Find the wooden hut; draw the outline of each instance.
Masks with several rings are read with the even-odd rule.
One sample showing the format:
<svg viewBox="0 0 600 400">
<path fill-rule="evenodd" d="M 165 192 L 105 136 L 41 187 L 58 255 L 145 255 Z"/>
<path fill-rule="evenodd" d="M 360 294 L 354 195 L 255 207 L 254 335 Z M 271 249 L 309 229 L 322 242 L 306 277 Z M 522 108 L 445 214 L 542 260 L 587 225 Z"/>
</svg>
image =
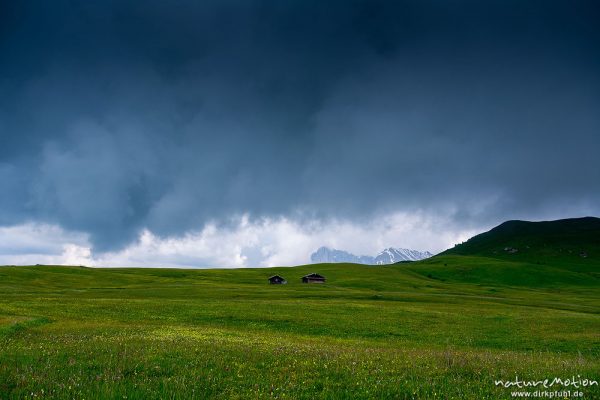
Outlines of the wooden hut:
<svg viewBox="0 0 600 400">
<path fill-rule="evenodd" d="M 275 275 L 268 278 L 270 284 L 287 284 L 287 281 L 282 277 L 278 275 Z"/>
<path fill-rule="evenodd" d="M 325 283 L 325 277 L 316 273 L 312 273 L 302 277 L 302 282 L 305 283 Z"/>
</svg>

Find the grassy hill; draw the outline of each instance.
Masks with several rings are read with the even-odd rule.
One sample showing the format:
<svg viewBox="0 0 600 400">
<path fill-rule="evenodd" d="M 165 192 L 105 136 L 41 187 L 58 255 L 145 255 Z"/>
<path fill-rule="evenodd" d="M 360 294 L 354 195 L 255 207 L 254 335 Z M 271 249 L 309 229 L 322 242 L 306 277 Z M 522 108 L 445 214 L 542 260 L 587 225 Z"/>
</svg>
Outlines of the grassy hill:
<svg viewBox="0 0 600 400">
<path fill-rule="evenodd" d="M 501 285 L 562 290 L 574 287 L 582 288 L 586 287 L 593 288 L 600 286 L 600 218 L 587 217 L 583 218 L 538 222 L 508 221 L 484 233 L 478 235 L 432 258 L 416 264 L 409 264 L 408 268 L 432 278 L 453 282 L 459 282 L 483 285 Z"/>
<path fill-rule="evenodd" d="M 529 380 L 578 377 L 600 380 L 600 265 L 594 245 L 595 236 L 584 229 L 589 257 L 573 256 L 547 244 L 560 243 L 560 249 L 570 249 L 567 238 L 553 242 L 549 230 L 546 239 L 535 240 L 538 233 L 519 233 L 519 240 L 495 233 L 423 262 L 385 266 L 369 266 L 350 264 L 321 264 L 288 268 L 224 270 L 102 269 L 48 266 L 0 267 L 0 398 L 120 398 L 139 399 L 186 398 L 253 399 L 257 398 L 326 399 L 374 398 L 423 399 L 486 399 L 509 398 L 512 390 L 494 386 L 494 380 L 519 378 Z M 300 284 L 301 276 L 315 271 L 327 277 L 326 284 Z M 529 247 L 543 252 L 493 253 L 498 246 Z M 277 273 L 288 279 L 288 285 L 268 285 L 267 278 Z M 582 388 L 586 398 L 600 398 L 600 388 Z M 572 247 L 584 242 L 572 235 Z M 500 232 L 522 223 L 508 223 Z"/>
<path fill-rule="evenodd" d="M 526 260 L 531 261 L 550 260 L 554 262 L 564 262 L 580 264 L 583 259 L 590 258 L 595 259 L 600 258 L 600 218 L 590 217 L 537 222 L 517 221 L 507 221 L 487 232 L 475 236 L 464 243 L 458 245 L 442 254 L 467 255 L 476 255 L 514 260 Z"/>
</svg>

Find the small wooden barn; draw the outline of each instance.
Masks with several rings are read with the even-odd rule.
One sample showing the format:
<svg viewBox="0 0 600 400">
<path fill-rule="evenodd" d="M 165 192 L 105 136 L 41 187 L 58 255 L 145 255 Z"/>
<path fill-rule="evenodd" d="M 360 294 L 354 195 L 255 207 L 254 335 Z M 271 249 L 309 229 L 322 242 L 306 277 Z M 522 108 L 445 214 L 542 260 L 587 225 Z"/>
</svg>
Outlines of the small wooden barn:
<svg viewBox="0 0 600 400">
<path fill-rule="evenodd" d="M 278 275 L 275 275 L 268 278 L 270 284 L 287 284 L 287 281 L 282 277 Z"/>
<path fill-rule="evenodd" d="M 302 277 L 302 282 L 305 283 L 325 283 L 325 277 L 316 273 L 312 273 Z"/>
</svg>

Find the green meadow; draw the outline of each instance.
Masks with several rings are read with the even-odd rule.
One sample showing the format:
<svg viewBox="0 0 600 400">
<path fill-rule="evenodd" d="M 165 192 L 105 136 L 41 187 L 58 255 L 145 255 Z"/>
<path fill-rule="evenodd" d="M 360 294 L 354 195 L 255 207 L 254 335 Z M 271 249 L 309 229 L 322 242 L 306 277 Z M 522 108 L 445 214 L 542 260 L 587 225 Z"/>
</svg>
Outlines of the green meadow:
<svg viewBox="0 0 600 400">
<path fill-rule="evenodd" d="M 595 257 L 561 259 L 553 265 L 536 261 L 447 254 L 420 262 L 382 266 L 323 264 L 288 268 L 224 270 L 98 269 L 48 266 L 0 267 L 0 398 L 123 399 L 484 399 L 510 398 L 514 388 L 496 387 L 494 380 L 542 380 L 556 377 L 600 380 L 600 269 Z M 326 284 L 301 284 L 300 277 L 314 271 L 327 277 Z M 600 398 L 599 386 L 581 388 L 585 399 Z M 269 285 L 266 278 L 277 273 L 288 279 L 288 285 Z"/>
</svg>

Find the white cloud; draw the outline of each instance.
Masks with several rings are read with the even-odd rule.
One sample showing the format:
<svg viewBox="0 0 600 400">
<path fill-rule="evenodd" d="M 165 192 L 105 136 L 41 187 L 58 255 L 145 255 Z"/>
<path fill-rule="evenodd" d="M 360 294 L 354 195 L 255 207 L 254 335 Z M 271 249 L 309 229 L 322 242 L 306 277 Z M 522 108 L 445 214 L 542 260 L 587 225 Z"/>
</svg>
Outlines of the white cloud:
<svg viewBox="0 0 600 400">
<path fill-rule="evenodd" d="M 251 222 L 247 216 L 238 217 L 229 227 L 220 227 L 214 224 L 207 224 L 203 229 L 180 236 L 160 237 L 147 230 L 143 231 L 136 242 L 119 251 L 104 253 L 95 253 L 86 234 L 65 231 L 58 226 L 29 224 L 0 228 L 0 264 L 50 264 L 81 265 L 105 267 L 217 267 L 221 268 L 264 267 L 309 263 L 311 253 L 322 245 L 345 250 L 358 254 L 375 255 L 384 248 L 391 246 L 438 252 L 475 234 L 475 230 L 457 230 L 449 219 L 421 214 L 395 213 L 363 224 L 336 220 L 327 222 L 311 221 L 299 222 L 284 218 L 273 219 L 267 218 Z"/>
<path fill-rule="evenodd" d="M 57 226 L 44 224 L 26 223 L 26 224 L 4 227 L 0 227 L 0 264 L 16 265 L 35 264 L 78 264 L 74 254 L 87 248 L 90 253 L 88 236 L 82 233 L 66 231 Z M 86 259 L 79 256 L 78 260 Z"/>
</svg>

